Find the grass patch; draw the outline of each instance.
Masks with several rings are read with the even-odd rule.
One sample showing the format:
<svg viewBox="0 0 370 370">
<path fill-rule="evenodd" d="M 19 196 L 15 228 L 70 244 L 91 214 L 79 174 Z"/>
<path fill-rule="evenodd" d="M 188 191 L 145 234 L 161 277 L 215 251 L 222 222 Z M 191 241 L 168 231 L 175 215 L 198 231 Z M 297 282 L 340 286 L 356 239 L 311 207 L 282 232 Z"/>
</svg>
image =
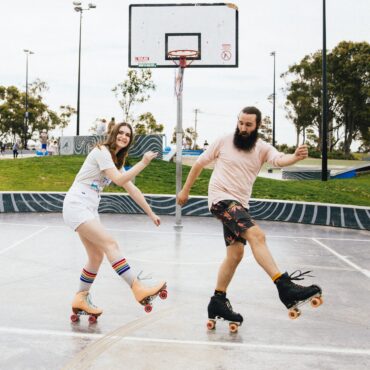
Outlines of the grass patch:
<svg viewBox="0 0 370 370">
<path fill-rule="evenodd" d="M 300 181 L 294 180 L 284 181 L 257 177 L 252 195 L 253 198 L 290 200 L 314 202 L 370 206 L 370 173 L 351 179 L 341 179 L 324 182 L 312 180 Z M 37 157 L 14 160 L 8 159 L 0 161 L 0 191 L 67 191 L 71 185 L 86 156 L 53 156 L 51 157 Z M 176 167 L 175 163 L 156 160 L 151 163 L 135 180 L 136 185 L 140 188 L 143 193 L 160 194 L 175 194 L 175 179 Z M 192 188 L 191 195 L 207 195 L 208 184 L 212 171 L 205 169 Z M 106 187 L 106 192 L 125 192 L 122 188 L 115 186 Z M 191 168 L 189 166 L 183 166 L 183 182 Z M 130 159 L 130 165 L 136 164 L 137 160 Z"/>
</svg>

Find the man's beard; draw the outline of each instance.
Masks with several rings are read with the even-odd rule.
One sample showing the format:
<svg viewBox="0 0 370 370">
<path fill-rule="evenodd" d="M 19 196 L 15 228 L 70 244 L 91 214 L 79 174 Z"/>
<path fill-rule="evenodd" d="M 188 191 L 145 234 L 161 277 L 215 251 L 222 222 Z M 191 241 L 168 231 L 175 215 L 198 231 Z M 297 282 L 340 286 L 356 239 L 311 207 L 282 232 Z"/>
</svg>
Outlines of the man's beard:
<svg viewBox="0 0 370 370">
<path fill-rule="evenodd" d="M 241 135 L 240 133 L 240 129 L 239 131 L 238 126 L 235 131 L 234 136 L 233 142 L 236 148 L 248 152 L 252 150 L 255 146 L 256 143 L 258 139 L 258 130 L 257 128 L 252 132 L 248 135 L 249 134 Z"/>
</svg>

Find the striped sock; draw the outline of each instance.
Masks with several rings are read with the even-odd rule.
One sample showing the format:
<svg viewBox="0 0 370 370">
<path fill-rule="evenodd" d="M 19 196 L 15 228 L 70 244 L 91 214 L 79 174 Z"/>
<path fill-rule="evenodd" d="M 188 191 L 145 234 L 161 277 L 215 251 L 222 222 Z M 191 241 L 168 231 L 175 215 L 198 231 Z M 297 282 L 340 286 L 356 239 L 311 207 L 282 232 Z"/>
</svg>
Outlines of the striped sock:
<svg viewBox="0 0 370 370">
<path fill-rule="evenodd" d="M 97 273 L 98 272 L 90 272 L 83 268 L 80 278 L 80 281 L 79 292 L 83 291 L 87 291 L 91 289 L 90 288 L 96 277 Z"/>
<path fill-rule="evenodd" d="M 129 265 L 125 258 L 123 258 L 111 264 L 113 268 L 117 273 L 117 274 L 121 276 L 128 284 L 131 288 L 133 282 L 135 278 L 134 274 L 133 274 Z"/>
</svg>

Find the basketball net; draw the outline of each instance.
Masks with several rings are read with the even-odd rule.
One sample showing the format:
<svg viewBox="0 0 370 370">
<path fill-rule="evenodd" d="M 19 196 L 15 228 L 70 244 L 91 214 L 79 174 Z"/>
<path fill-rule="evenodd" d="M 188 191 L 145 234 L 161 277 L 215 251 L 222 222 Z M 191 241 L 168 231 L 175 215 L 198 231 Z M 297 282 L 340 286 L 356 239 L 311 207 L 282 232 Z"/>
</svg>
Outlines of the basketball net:
<svg viewBox="0 0 370 370">
<path fill-rule="evenodd" d="M 175 82 L 174 91 L 176 96 L 178 97 L 182 94 L 183 88 L 183 66 L 182 68 L 179 64 L 179 69 L 178 67 L 176 71 L 175 69 Z"/>
<path fill-rule="evenodd" d="M 175 70 L 175 88 L 174 88 L 176 96 L 179 97 L 183 90 L 183 80 L 184 68 L 188 67 L 199 54 L 196 50 L 173 50 L 168 52 L 168 57 L 171 58 L 174 63 L 178 65 L 177 74 Z"/>
</svg>

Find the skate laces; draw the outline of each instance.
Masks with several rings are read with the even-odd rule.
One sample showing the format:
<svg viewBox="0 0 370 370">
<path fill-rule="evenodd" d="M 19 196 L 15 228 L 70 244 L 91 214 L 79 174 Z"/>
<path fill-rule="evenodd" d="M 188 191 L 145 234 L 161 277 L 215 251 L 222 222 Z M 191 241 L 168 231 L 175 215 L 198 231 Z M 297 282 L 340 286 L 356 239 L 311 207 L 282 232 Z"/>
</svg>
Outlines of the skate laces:
<svg viewBox="0 0 370 370">
<path fill-rule="evenodd" d="M 143 274 L 143 270 L 141 270 L 137 276 L 137 279 L 140 281 L 144 280 L 148 280 L 152 279 L 152 273 L 148 273 L 148 274 L 144 276 L 140 276 Z"/>
<path fill-rule="evenodd" d="M 311 271 L 307 271 L 303 272 L 300 270 L 295 270 L 294 272 L 289 275 L 290 280 L 304 280 L 305 277 L 315 277 L 312 275 L 310 275 Z"/>
<path fill-rule="evenodd" d="M 97 308 L 97 306 L 92 303 L 90 294 L 89 293 L 86 297 L 86 300 L 89 306 L 93 308 Z"/>
<path fill-rule="evenodd" d="M 229 300 L 226 298 L 225 302 L 224 302 L 226 306 L 230 311 L 230 312 L 234 313 L 234 312 L 231 305 Z"/>
</svg>

